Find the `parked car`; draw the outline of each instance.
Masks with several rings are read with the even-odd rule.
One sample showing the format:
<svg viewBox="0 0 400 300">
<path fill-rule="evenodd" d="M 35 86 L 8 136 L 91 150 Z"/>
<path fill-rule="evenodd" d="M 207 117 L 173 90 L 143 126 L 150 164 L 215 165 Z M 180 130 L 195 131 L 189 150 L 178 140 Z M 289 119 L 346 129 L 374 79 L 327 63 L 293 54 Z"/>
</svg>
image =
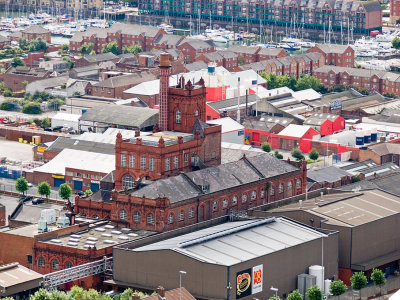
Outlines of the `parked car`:
<svg viewBox="0 0 400 300">
<path fill-rule="evenodd" d="M 29 188 L 33 187 L 33 184 L 28 182 L 28 186 Z"/>
<path fill-rule="evenodd" d="M 34 198 L 31 196 L 27 196 L 29 195 L 22 197 L 21 196 L 20 201 L 22 201 L 24 202 L 32 200 Z"/>
<path fill-rule="evenodd" d="M 82 191 L 77 191 L 79 192 L 74 193 L 80 197 L 82 197 L 86 194 Z"/>
<path fill-rule="evenodd" d="M 44 203 L 44 200 L 40 198 L 36 198 L 32 200 L 32 204 L 35 205 L 39 204 Z"/>
</svg>

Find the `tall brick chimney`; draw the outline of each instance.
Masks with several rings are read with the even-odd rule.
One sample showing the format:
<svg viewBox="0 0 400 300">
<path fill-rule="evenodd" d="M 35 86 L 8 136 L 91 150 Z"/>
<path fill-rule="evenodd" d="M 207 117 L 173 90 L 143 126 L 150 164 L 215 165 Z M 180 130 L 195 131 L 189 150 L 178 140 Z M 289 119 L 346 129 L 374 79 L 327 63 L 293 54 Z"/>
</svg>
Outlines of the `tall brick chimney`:
<svg viewBox="0 0 400 300">
<path fill-rule="evenodd" d="M 162 132 L 168 130 L 168 99 L 169 79 L 171 71 L 171 65 L 169 59 L 169 53 L 160 53 L 160 62 L 159 66 L 160 74 L 160 80 L 159 101 L 160 99 L 159 108 L 159 127 Z"/>
</svg>

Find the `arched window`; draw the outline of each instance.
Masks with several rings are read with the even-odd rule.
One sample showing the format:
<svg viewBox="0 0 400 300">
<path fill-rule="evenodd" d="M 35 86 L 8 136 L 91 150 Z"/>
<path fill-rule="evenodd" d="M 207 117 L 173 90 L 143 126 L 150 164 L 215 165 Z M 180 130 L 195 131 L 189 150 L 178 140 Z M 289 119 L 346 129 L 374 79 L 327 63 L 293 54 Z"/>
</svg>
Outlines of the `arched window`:
<svg viewBox="0 0 400 300">
<path fill-rule="evenodd" d="M 58 260 L 54 259 L 53 261 L 52 259 L 51 266 L 53 270 L 58 270 L 59 268 L 59 264 Z"/>
<path fill-rule="evenodd" d="M 195 112 L 195 116 L 199 116 L 199 111 L 197 109 Z"/>
<path fill-rule="evenodd" d="M 251 198 L 252 199 L 256 199 L 256 195 L 257 195 L 256 191 L 252 191 Z"/>
<path fill-rule="evenodd" d="M 122 185 L 124 189 L 128 189 L 133 188 L 134 185 L 133 178 L 131 175 L 127 174 L 128 175 L 123 176 L 122 181 Z"/>
<path fill-rule="evenodd" d="M 232 200 L 232 204 L 235 205 L 237 204 L 237 196 L 233 196 Z"/>
<path fill-rule="evenodd" d="M 242 203 L 245 203 L 247 200 L 247 196 L 248 195 L 244 194 L 242 196 Z"/>
<path fill-rule="evenodd" d="M 223 202 L 223 207 L 226 208 L 228 204 L 228 203 L 227 199 L 224 199 Z"/>
<path fill-rule="evenodd" d="M 141 217 L 140 212 L 136 211 L 135 211 L 133 215 L 133 218 L 134 222 L 139 223 L 140 223 L 141 219 Z"/>
<path fill-rule="evenodd" d="M 292 190 L 292 181 L 289 181 L 287 186 L 287 190 L 289 191 Z"/>
<path fill-rule="evenodd" d="M 213 203 L 213 210 L 217 210 L 218 208 L 218 203 L 219 202 L 215 201 Z"/>
<path fill-rule="evenodd" d="M 65 264 L 65 268 L 68 269 L 68 268 L 72 268 L 73 265 L 72 264 L 70 261 L 67 261 Z"/>
<path fill-rule="evenodd" d="M 120 213 L 119 215 L 121 220 L 126 220 L 127 216 L 126 210 L 122 209 L 121 208 Z"/>
<path fill-rule="evenodd" d="M 192 206 L 189 211 L 189 218 L 193 218 L 194 216 L 194 209 Z"/>
<path fill-rule="evenodd" d="M 270 194 L 272 197 L 275 193 L 275 190 L 273 186 L 271 186 L 270 189 Z"/>
<path fill-rule="evenodd" d="M 296 188 L 299 189 L 301 188 L 301 179 L 297 179 L 296 182 Z"/>
<path fill-rule="evenodd" d="M 154 224 L 154 215 L 151 213 L 150 212 L 147 216 L 147 224 L 151 224 L 150 225 Z"/>
<path fill-rule="evenodd" d="M 284 189 L 282 182 L 280 185 L 279 183 L 279 193 L 283 193 Z"/>
<path fill-rule="evenodd" d="M 183 221 L 184 219 L 184 212 L 182 209 L 179 213 L 179 221 Z"/>
<path fill-rule="evenodd" d="M 176 123 L 179 124 L 181 123 L 181 113 L 179 109 L 176 111 Z"/>
<path fill-rule="evenodd" d="M 174 221 L 174 217 L 173 213 L 170 213 L 168 217 L 168 224 L 172 224 Z"/>
<path fill-rule="evenodd" d="M 45 261 L 43 257 L 39 257 L 38 262 L 38 267 L 45 267 Z"/>
</svg>

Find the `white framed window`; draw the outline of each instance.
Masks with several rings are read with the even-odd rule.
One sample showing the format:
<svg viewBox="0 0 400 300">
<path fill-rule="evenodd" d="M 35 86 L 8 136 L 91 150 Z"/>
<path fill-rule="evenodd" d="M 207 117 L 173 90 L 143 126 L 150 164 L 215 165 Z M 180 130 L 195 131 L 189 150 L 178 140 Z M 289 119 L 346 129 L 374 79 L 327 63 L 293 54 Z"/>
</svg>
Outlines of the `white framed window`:
<svg viewBox="0 0 400 300">
<path fill-rule="evenodd" d="M 154 224 L 155 220 L 154 219 L 154 215 L 151 213 L 150 212 L 147 216 L 147 224 L 151 224 L 150 225 Z"/>
<path fill-rule="evenodd" d="M 193 218 L 194 216 L 194 209 L 192 206 L 189 210 L 189 218 Z"/>
<path fill-rule="evenodd" d="M 280 185 L 279 183 L 279 193 L 283 193 L 284 189 L 282 182 Z"/>
<path fill-rule="evenodd" d="M 199 116 L 199 111 L 197 109 L 195 112 L 195 116 Z"/>
<path fill-rule="evenodd" d="M 133 178 L 131 175 L 127 174 L 128 175 L 123 176 L 122 181 L 122 186 L 124 189 L 128 189 L 133 188 L 134 185 Z"/>
<path fill-rule="evenodd" d="M 292 190 L 292 181 L 289 181 L 287 185 L 287 189 L 288 191 Z"/>
<path fill-rule="evenodd" d="M 184 212 L 182 209 L 179 213 L 179 221 L 183 221 L 184 219 Z"/>
<path fill-rule="evenodd" d="M 213 204 L 213 210 L 217 210 L 218 208 L 218 201 L 214 201 Z"/>
<path fill-rule="evenodd" d="M 143 157 L 140 158 L 140 162 L 141 170 L 146 170 L 146 157 L 141 156 Z"/>
<path fill-rule="evenodd" d="M 184 162 L 188 162 L 188 153 L 184 153 L 184 157 L 183 155 L 184 159 Z"/>
<path fill-rule="evenodd" d="M 140 223 L 141 219 L 141 217 L 140 212 L 136 211 L 135 211 L 133 215 L 133 218 L 134 222 L 139 223 Z"/>
<path fill-rule="evenodd" d="M 149 169 L 150 171 L 154 171 L 155 169 L 155 160 L 154 158 L 150 158 L 149 161 Z"/>
<path fill-rule="evenodd" d="M 261 189 L 260 193 L 260 197 L 263 198 L 265 194 L 265 190 L 263 189 Z"/>
<path fill-rule="evenodd" d="M 135 168 L 135 155 L 131 155 L 133 154 L 129 155 L 129 168 Z"/>
<path fill-rule="evenodd" d="M 170 158 L 166 158 L 165 161 L 165 171 L 170 171 Z"/>
<path fill-rule="evenodd" d="M 174 221 L 174 217 L 173 213 L 170 213 L 168 217 L 168 224 L 172 224 Z"/>
<path fill-rule="evenodd" d="M 126 220 L 127 216 L 127 214 L 126 210 L 122 209 L 121 208 L 119 215 L 120 219 L 122 220 Z"/>
<path fill-rule="evenodd" d="M 275 194 L 275 190 L 273 186 L 271 186 L 270 191 L 270 195 L 273 196 Z"/>
<path fill-rule="evenodd" d="M 178 169 L 179 165 L 179 157 L 178 156 L 174 156 L 174 160 L 173 165 L 174 163 L 174 169 Z"/>
<path fill-rule="evenodd" d="M 252 191 L 251 195 L 251 199 L 256 199 L 257 194 L 256 191 Z"/>
<path fill-rule="evenodd" d="M 73 265 L 72 264 L 70 261 L 67 261 L 65 264 L 65 268 L 67 269 L 72 268 Z"/>
<path fill-rule="evenodd" d="M 176 123 L 179 124 L 181 123 L 181 113 L 179 109 L 176 111 Z"/>
</svg>

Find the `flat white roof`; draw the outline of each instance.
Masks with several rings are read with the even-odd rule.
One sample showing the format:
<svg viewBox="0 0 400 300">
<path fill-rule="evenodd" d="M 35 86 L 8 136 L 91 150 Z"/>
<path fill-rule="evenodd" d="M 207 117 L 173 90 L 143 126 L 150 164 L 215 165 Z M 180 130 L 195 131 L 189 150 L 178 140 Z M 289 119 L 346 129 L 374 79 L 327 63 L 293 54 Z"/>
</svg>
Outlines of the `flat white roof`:
<svg viewBox="0 0 400 300">
<path fill-rule="evenodd" d="M 72 121 L 77 122 L 79 121 L 79 117 L 82 115 L 74 114 L 72 114 L 60 112 L 54 116 L 53 115 L 52 120 Z"/>
<path fill-rule="evenodd" d="M 279 135 L 294 137 L 300 138 L 301 137 L 312 127 L 304 125 L 289 124 L 289 125 L 280 132 Z"/>
<path fill-rule="evenodd" d="M 54 174 L 65 175 L 65 167 L 71 168 L 102 173 L 109 173 L 115 169 L 115 155 L 104 154 L 79 150 L 69 149 L 64 149 L 54 158 L 49 162 L 39 167 L 32 170 L 33 171 L 48 173 Z"/>
<path fill-rule="evenodd" d="M 229 117 L 224 117 L 226 118 L 223 118 L 212 120 L 207 121 L 208 124 L 221 125 L 222 125 L 222 133 L 227 133 L 229 132 L 243 130 L 245 127 L 236 121 Z"/>
<path fill-rule="evenodd" d="M 294 92 L 293 91 L 292 96 L 298 100 L 302 101 L 307 100 L 314 100 L 321 99 L 321 94 L 310 88 L 310 89 L 303 90 Z"/>
</svg>

